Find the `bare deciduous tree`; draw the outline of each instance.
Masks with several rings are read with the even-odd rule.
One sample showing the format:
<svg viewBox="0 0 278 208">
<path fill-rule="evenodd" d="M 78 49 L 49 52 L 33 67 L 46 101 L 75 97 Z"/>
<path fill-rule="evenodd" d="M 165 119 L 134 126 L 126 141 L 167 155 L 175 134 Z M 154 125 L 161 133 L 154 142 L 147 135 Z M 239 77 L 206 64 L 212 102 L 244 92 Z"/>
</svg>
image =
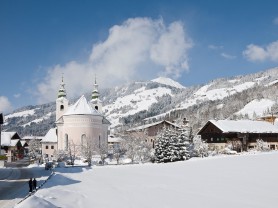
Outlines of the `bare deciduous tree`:
<svg viewBox="0 0 278 208">
<path fill-rule="evenodd" d="M 34 157 L 36 160 L 41 149 L 41 145 L 40 141 L 36 139 L 33 139 L 28 143 L 29 147 L 28 145 L 29 149 L 29 155 L 30 157 Z"/>
<path fill-rule="evenodd" d="M 71 140 L 70 139 L 68 146 L 68 157 L 69 155 L 71 165 L 73 166 L 77 155 L 79 151 L 79 146 L 76 144 Z"/>
</svg>

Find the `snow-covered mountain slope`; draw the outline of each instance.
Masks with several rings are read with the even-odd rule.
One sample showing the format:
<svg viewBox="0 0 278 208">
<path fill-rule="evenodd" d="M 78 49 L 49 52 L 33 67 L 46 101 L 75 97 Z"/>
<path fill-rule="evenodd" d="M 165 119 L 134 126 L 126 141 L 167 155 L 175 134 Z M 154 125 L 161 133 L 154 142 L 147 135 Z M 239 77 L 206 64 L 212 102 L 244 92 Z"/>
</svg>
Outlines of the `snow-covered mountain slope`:
<svg viewBox="0 0 278 208">
<path fill-rule="evenodd" d="M 254 111 L 257 116 L 263 115 L 267 109 L 277 106 L 278 90 L 277 92 L 278 78 L 278 67 L 254 74 L 229 78 L 222 78 L 214 80 L 202 86 L 191 86 L 184 87 L 180 84 L 168 78 L 159 78 L 149 81 L 138 81 L 113 88 L 100 90 L 100 93 L 103 104 L 103 111 L 108 120 L 112 123 L 111 127 L 137 125 L 142 121 L 153 122 L 158 119 L 166 119 L 175 120 L 176 118 L 187 117 L 196 130 L 198 128 L 209 119 L 224 119 L 229 118 L 238 119 L 242 115 L 248 114 L 249 118 L 253 119 Z M 44 135 L 50 127 L 54 126 L 55 118 L 55 102 L 42 105 L 30 106 L 15 111 L 15 112 L 5 116 L 5 125 L 3 125 L 3 130 L 12 130 L 17 131 L 23 136 L 40 132 L 39 136 Z M 74 103 L 75 99 L 70 102 Z M 89 97 L 90 93 L 86 95 Z"/>
<path fill-rule="evenodd" d="M 266 114 L 271 108 L 275 103 L 275 101 L 268 99 L 262 99 L 260 100 L 256 99 L 254 100 L 253 100 L 244 106 L 241 110 L 236 113 L 236 115 L 248 115 L 249 118 L 254 119 L 259 116 L 263 116 L 263 114 Z"/>
<path fill-rule="evenodd" d="M 159 101 L 157 100 L 164 95 L 168 95 L 172 96 L 172 94 L 171 89 L 163 87 L 159 87 L 152 89 L 146 89 L 146 85 L 134 91 L 134 93 L 124 96 L 117 98 L 114 102 L 103 107 L 103 109 L 108 120 L 110 120 L 112 128 L 120 124 L 120 122 L 119 118 L 125 117 L 128 116 L 133 115 L 141 111 L 148 110 L 151 105 Z"/>
<path fill-rule="evenodd" d="M 166 85 L 171 86 L 173 87 L 182 89 L 185 88 L 184 86 L 177 82 L 169 78 L 163 77 L 159 77 L 150 81 L 155 82 Z"/>
</svg>

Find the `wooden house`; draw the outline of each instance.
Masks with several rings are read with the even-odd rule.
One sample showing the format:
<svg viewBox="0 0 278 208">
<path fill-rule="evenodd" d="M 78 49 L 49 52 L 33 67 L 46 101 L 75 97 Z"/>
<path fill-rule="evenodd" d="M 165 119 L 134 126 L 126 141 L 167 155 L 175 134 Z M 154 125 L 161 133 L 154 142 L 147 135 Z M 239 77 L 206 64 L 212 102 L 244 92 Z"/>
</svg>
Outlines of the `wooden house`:
<svg viewBox="0 0 278 208">
<path fill-rule="evenodd" d="M 153 123 L 142 125 L 128 130 L 127 132 L 129 132 L 141 138 L 144 138 L 146 142 L 148 142 L 153 148 L 154 146 L 154 142 L 156 138 L 156 137 L 163 128 L 170 128 L 179 129 L 182 127 L 174 123 L 164 120 Z"/>
<path fill-rule="evenodd" d="M 217 150 L 224 149 L 227 145 L 228 142 L 232 145 L 233 149 L 239 152 L 242 151 L 246 151 L 251 148 L 256 148 L 256 143 L 257 139 L 261 139 L 268 143 L 270 149 L 277 150 L 278 148 L 278 126 L 277 126 L 265 121 L 240 120 L 210 120 L 201 128 L 197 135 L 201 135 L 201 138 L 209 144 L 209 148 L 212 150 L 216 149 Z"/>
</svg>

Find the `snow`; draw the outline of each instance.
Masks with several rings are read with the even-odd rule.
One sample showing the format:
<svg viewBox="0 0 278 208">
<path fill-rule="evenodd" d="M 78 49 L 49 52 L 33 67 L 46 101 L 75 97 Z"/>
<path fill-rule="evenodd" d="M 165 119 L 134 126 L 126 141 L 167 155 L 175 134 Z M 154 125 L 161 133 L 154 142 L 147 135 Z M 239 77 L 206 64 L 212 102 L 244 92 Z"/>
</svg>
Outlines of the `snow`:
<svg viewBox="0 0 278 208">
<path fill-rule="evenodd" d="M 57 138 L 56 129 L 58 128 L 51 128 L 43 138 L 41 142 L 57 142 Z"/>
<path fill-rule="evenodd" d="M 38 123 L 44 121 L 42 120 L 47 120 L 49 117 L 50 119 L 50 117 L 52 113 L 51 112 L 42 117 L 31 121 L 32 122 L 25 123 L 27 124 L 22 125 L 22 127 L 26 127 L 26 126 L 31 124 L 32 123 Z"/>
<path fill-rule="evenodd" d="M 155 82 L 162 84 L 170 86 L 181 89 L 187 88 L 185 87 L 179 83 L 169 78 L 163 77 L 159 77 L 150 81 Z"/>
<path fill-rule="evenodd" d="M 250 102 L 246 105 L 245 105 L 243 109 L 242 109 L 236 113 L 237 115 L 241 114 L 243 115 L 247 114 L 249 118 L 253 118 L 253 114 L 256 113 L 257 116 L 263 116 L 264 111 L 265 112 L 272 107 L 275 103 L 274 101 L 267 99 L 262 99 L 260 100 L 256 99 Z"/>
<path fill-rule="evenodd" d="M 274 80 L 276 81 L 271 82 L 266 85 L 267 87 L 270 86 L 271 86 L 278 83 L 278 80 Z"/>
<path fill-rule="evenodd" d="M 172 96 L 171 89 L 170 89 L 163 87 L 157 87 L 159 88 L 145 90 L 145 86 L 141 88 L 137 89 L 134 94 L 127 95 L 122 97 L 118 97 L 114 103 L 103 107 L 103 110 L 107 116 L 107 118 L 111 123 L 111 128 L 112 128 L 120 124 L 119 119 L 119 118 L 128 116 L 129 115 L 133 115 L 140 111 L 147 110 L 152 104 L 157 102 L 157 97 L 162 97 L 162 96 L 167 94 Z"/>
<path fill-rule="evenodd" d="M 88 104 L 87 100 L 83 94 L 79 99 L 74 105 L 70 106 L 68 110 L 64 115 L 78 115 L 83 114 L 96 115 L 100 115 L 100 113 L 93 108 Z"/>
<path fill-rule="evenodd" d="M 209 89 L 212 85 L 212 83 L 209 84 L 202 87 L 194 93 L 192 97 L 188 99 L 184 102 L 180 104 L 180 108 L 187 108 L 196 104 L 201 101 L 209 100 L 213 101 L 216 100 L 220 100 L 228 96 L 241 92 L 254 86 L 255 84 L 255 82 L 246 82 L 232 87 L 213 89 L 209 90 Z"/>
<path fill-rule="evenodd" d="M 4 146 L 13 146 L 11 145 L 12 137 L 17 133 L 15 132 L 1 132 L 1 145 Z"/>
<path fill-rule="evenodd" d="M 15 113 L 14 113 L 4 116 L 4 119 L 7 120 L 8 118 L 19 117 L 26 117 L 32 115 L 36 114 L 35 113 L 35 110 L 37 109 L 33 109 L 31 110 L 27 110 Z"/>
<path fill-rule="evenodd" d="M 278 167 L 274 165 L 278 158 L 278 152 L 271 152 L 262 154 L 238 155 L 192 159 L 180 162 L 163 164 L 151 164 L 112 166 L 104 166 L 92 167 L 92 169 L 82 167 L 66 168 L 56 168 L 55 173 L 45 184 L 41 189 L 21 203 L 15 206 L 15 208 L 26 208 L 41 207 L 45 208 L 60 207 L 74 208 L 78 207 L 87 208 L 93 207 L 104 208 L 113 208 L 117 207 L 126 208 L 135 208 L 139 207 L 150 208 L 157 207 L 166 208 L 170 207 L 219 208 L 249 207 L 256 208 L 263 208 L 261 207 L 273 208 L 277 208 L 277 194 L 278 184 L 274 182 L 277 181 Z"/>
<path fill-rule="evenodd" d="M 209 122 L 213 123 L 216 126 L 222 131 L 225 133 L 226 132 L 231 132 L 250 133 L 278 133 L 278 129 L 277 126 L 265 121 L 261 121 L 243 120 L 211 120 L 207 122 Z"/>
</svg>

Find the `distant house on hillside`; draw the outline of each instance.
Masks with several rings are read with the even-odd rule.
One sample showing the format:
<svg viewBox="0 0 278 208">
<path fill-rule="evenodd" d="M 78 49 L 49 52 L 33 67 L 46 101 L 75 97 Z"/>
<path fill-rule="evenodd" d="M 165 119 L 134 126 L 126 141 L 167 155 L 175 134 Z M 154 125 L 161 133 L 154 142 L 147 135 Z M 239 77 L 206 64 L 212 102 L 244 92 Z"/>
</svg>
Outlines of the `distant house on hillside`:
<svg viewBox="0 0 278 208">
<path fill-rule="evenodd" d="M 164 120 L 156 122 L 155 123 L 147 124 L 132 128 L 126 131 L 135 134 L 139 134 L 137 135 L 143 138 L 143 134 L 145 134 L 146 138 L 145 136 L 146 142 L 147 142 L 154 147 L 154 142 L 156 137 L 163 128 L 172 128 L 179 129 L 182 127 L 174 123 Z"/>
<path fill-rule="evenodd" d="M 1 147 L 8 159 L 8 162 L 11 162 L 24 157 L 24 141 L 22 144 L 20 136 L 15 132 L 1 132 Z"/>
<path fill-rule="evenodd" d="M 217 150 L 223 149 L 226 147 L 227 143 L 231 143 L 233 145 L 233 149 L 239 152 L 241 151 L 245 151 L 251 148 L 256 148 L 256 139 L 261 139 L 269 144 L 270 149 L 277 150 L 278 148 L 278 127 L 268 122 L 262 121 L 240 120 L 210 120 L 205 124 L 197 134 L 201 135 L 202 139 L 206 141 L 209 145 L 209 148 L 212 150 L 216 149 Z"/>
</svg>

